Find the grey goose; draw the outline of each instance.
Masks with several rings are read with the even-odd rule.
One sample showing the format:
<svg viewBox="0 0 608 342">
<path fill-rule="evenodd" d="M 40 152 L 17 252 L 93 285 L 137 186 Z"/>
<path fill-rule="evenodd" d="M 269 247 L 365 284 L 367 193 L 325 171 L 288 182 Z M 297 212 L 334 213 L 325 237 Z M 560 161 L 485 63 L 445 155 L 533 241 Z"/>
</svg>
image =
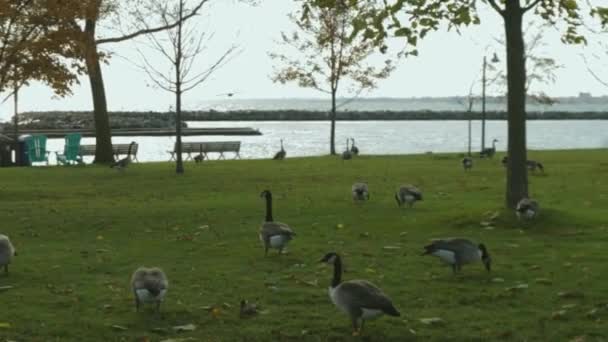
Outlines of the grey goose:
<svg viewBox="0 0 608 342">
<path fill-rule="evenodd" d="M 159 311 L 161 303 L 164 299 L 168 289 L 168 281 L 166 276 L 162 269 L 155 267 L 148 268 L 146 267 L 139 267 L 133 272 L 131 279 L 131 287 L 135 297 L 136 311 L 139 311 L 140 305 L 143 303 L 156 303 L 156 310 Z"/>
<path fill-rule="evenodd" d="M 130 164 L 132 162 L 131 155 L 132 150 L 133 146 L 137 143 L 133 140 L 129 145 L 127 155 L 126 157 L 117 161 L 110 165 L 111 168 L 115 168 L 118 170 L 123 170 L 127 168 Z"/>
<path fill-rule="evenodd" d="M 384 314 L 392 316 L 400 316 L 399 312 L 394 306 L 390 298 L 385 294 L 375 285 L 365 280 L 356 280 L 342 281 L 342 265 L 341 258 L 336 252 L 329 252 L 319 261 L 333 265 L 334 271 L 333 277 L 330 285 L 328 289 L 330 299 L 340 310 L 349 315 L 351 319 L 353 328 L 353 335 L 359 335 L 363 329 L 365 320 L 376 318 Z M 359 320 L 361 323 L 359 327 Z"/>
<path fill-rule="evenodd" d="M 17 253 L 8 236 L 0 234 L 0 267 L 4 267 L 4 271 L 7 276 L 8 274 L 8 266 L 11 262 L 13 257 L 17 255 Z"/>
<path fill-rule="evenodd" d="M 522 198 L 518 203 L 516 207 L 516 214 L 519 219 L 531 219 L 535 218 L 538 214 L 539 210 L 539 205 L 537 201 L 529 198 Z"/>
<path fill-rule="evenodd" d="M 452 266 L 453 272 L 455 273 L 460 270 L 463 265 L 479 261 L 483 263 L 487 271 L 491 271 L 491 258 L 484 244 L 476 244 L 467 239 L 459 238 L 454 238 L 450 239 L 442 239 L 433 241 L 432 243 L 424 247 L 425 251 L 422 255 L 431 255 L 439 257 L 444 262 Z"/>
<path fill-rule="evenodd" d="M 473 165 L 473 159 L 470 157 L 467 157 L 463 158 L 461 162 L 462 162 L 463 167 L 465 171 L 472 169 Z"/>
<path fill-rule="evenodd" d="M 422 192 L 418 188 L 412 185 L 401 185 L 395 194 L 395 198 L 399 207 L 406 203 L 410 208 L 417 201 L 423 201 Z"/>
<path fill-rule="evenodd" d="M 267 256 L 269 248 L 273 248 L 278 249 L 280 255 L 286 246 L 296 234 L 287 224 L 274 221 L 272 211 L 272 194 L 269 190 L 265 190 L 259 195 L 266 199 L 266 212 L 265 221 L 262 225 L 259 231 L 259 237 L 264 245 L 265 251 L 265 256 Z"/>
<path fill-rule="evenodd" d="M 362 182 L 357 182 L 352 185 L 351 188 L 352 197 L 354 201 L 364 201 L 369 199 L 369 189 L 367 184 Z"/>
</svg>

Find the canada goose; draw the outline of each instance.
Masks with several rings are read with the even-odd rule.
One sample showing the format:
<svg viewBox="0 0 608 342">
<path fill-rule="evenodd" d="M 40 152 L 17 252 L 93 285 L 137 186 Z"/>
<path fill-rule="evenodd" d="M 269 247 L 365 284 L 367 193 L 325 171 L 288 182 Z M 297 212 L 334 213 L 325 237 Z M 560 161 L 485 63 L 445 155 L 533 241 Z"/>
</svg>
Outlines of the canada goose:
<svg viewBox="0 0 608 342">
<path fill-rule="evenodd" d="M 462 164 L 465 171 L 470 170 L 473 166 L 473 159 L 470 157 L 466 157 L 462 159 Z"/>
<path fill-rule="evenodd" d="M 522 198 L 518 203 L 516 207 L 516 214 L 519 219 L 531 219 L 535 218 L 538 214 L 539 210 L 539 205 L 537 201 L 532 199 L 526 198 Z"/>
<path fill-rule="evenodd" d="M 357 146 L 355 146 L 355 139 L 353 138 L 351 138 L 352 144 L 350 148 L 351 153 L 355 155 L 355 156 L 359 154 L 359 150 Z"/>
<path fill-rule="evenodd" d="M 354 183 L 351 188 L 352 196 L 353 200 L 356 201 L 364 201 L 369 199 L 369 191 L 368 186 L 366 183 L 362 183 L 358 182 L 360 183 Z"/>
<path fill-rule="evenodd" d="M 395 198 L 399 206 L 406 204 L 411 208 L 416 201 L 422 201 L 423 199 L 421 191 L 416 187 L 412 185 L 402 185 L 395 194 Z"/>
<path fill-rule="evenodd" d="M 527 160 L 526 163 L 526 168 L 529 170 L 534 172 L 537 169 L 544 173 L 544 166 L 540 162 L 532 160 Z M 508 156 L 504 156 L 502 160 L 502 165 L 506 167 L 509 159 Z"/>
<path fill-rule="evenodd" d="M 164 298 L 168 289 L 168 281 L 166 275 L 160 268 L 156 267 L 149 268 L 143 267 L 139 267 L 133 274 L 131 280 L 131 284 L 135 299 L 136 311 L 139 311 L 140 303 L 156 303 L 156 311 L 160 311 L 160 305 Z"/>
<path fill-rule="evenodd" d="M 488 148 L 486 148 L 480 152 L 480 157 L 485 157 L 492 158 L 495 154 L 496 150 L 495 143 L 499 141 L 497 139 L 493 139 L 492 143 L 492 147 Z"/>
<path fill-rule="evenodd" d="M 127 168 L 131 162 L 131 153 L 133 146 L 137 143 L 134 141 L 132 141 L 129 146 L 128 149 L 127 156 L 124 158 L 117 161 L 110 166 L 111 168 L 115 168 L 119 170 L 122 170 Z"/>
<path fill-rule="evenodd" d="M 334 275 L 328 290 L 331 301 L 341 310 L 350 316 L 354 330 L 352 335 L 358 335 L 363 329 L 365 320 L 372 319 L 384 314 L 392 316 L 400 316 L 400 314 L 394 306 L 390 298 L 386 295 L 375 285 L 365 280 L 357 280 L 341 281 L 342 271 L 342 264 L 340 256 L 337 253 L 329 252 L 319 261 L 334 265 Z M 361 320 L 361 324 L 359 329 L 359 320 Z"/>
<path fill-rule="evenodd" d="M 353 154 L 349 148 L 349 140 L 347 137 L 346 144 L 346 149 L 342 154 L 341 156 L 342 160 L 348 160 L 352 159 Z"/>
<path fill-rule="evenodd" d="M 285 159 L 286 155 L 286 151 L 284 149 L 283 144 L 283 140 L 281 139 L 280 141 L 281 147 L 280 151 L 279 151 L 274 155 L 273 160 L 281 160 Z"/>
<path fill-rule="evenodd" d="M 287 224 L 279 222 L 274 222 L 272 214 L 272 195 L 270 190 L 264 190 L 259 196 L 266 198 L 266 214 L 265 221 L 262 225 L 259 232 L 259 238 L 264 244 L 265 252 L 265 256 L 267 256 L 269 248 L 274 248 L 279 250 L 279 254 L 281 254 L 288 243 L 296 234 Z"/>
<path fill-rule="evenodd" d="M 537 169 L 544 173 L 544 168 L 542 164 L 542 163 L 532 160 L 527 160 L 526 163 L 527 169 L 534 172 Z"/>
<path fill-rule="evenodd" d="M 258 310 L 257 305 L 253 303 L 249 303 L 249 302 L 243 299 L 240 303 L 240 315 L 239 313 L 240 318 L 245 318 L 253 316 L 257 314 Z"/>
<path fill-rule="evenodd" d="M 8 266 L 11 262 L 13 257 L 18 255 L 12 244 L 8 236 L 0 234 L 0 267 L 4 267 L 5 274 L 8 275 Z"/>
<path fill-rule="evenodd" d="M 478 261 L 482 261 L 487 271 L 491 271 L 491 259 L 484 244 L 475 244 L 469 240 L 460 238 L 453 238 L 455 239 L 437 240 L 425 247 L 425 252 L 421 255 L 428 255 L 428 254 L 436 256 L 446 263 L 452 266 L 453 272 L 455 273 L 461 269 L 462 265 Z"/>
<path fill-rule="evenodd" d="M 195 162 L 196 163 L 200 163 L 204 161 L 203 146 L 203 144 L 199 144 L 199 155 L 198 155 L 193 158 Z"/>
</svg>

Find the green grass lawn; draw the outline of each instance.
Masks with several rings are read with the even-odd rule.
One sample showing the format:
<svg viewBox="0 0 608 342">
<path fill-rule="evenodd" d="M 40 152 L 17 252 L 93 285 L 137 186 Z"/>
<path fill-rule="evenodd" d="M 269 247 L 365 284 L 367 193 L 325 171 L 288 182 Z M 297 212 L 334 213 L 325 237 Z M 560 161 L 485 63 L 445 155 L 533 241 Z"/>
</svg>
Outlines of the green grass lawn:
<svg viewBox="0 0 608 342">
<path fill-rule="evenodd" d="M 9 277 L 0 274 L 0 292 L 0 341 L 157 341 L 192 337 L 191 341 L 290 341 L 519 340 L 568 341 L 584 335 L 586 341 L 608 340 L 608 209 L 608 164 L 605 150 L 530 152 L 530 158 L 543 162 L 547 174 L 530 175 L 531 194 L 540 202 L 542 213 L 536 222 L 520 223 L 504 206 L 505 173 L 498 154 L 493 160 L 476 160 L 472 172 L 463 172 L 458 155 L 432 155 L 360 157 L 348 162 L 329 157 L 288 159 L 282 162 L 254 160 L 187 163 L 185 176 L 175 176 L 173 163 L 135 164 L 123 173 L 104 167 L 44 167 L 0 169 L 0 232 L 10 236 L 19 253 L 10 268 Z M 333 270 L 317 262 L 328 251 L 340 252 L 346 265 L 345 279 L 364 278 L 377 284 L 392 298 L 402 317 L 383 317 L 367 323 L 362 337 L 351 337 L 350 319 L 331 304 L 327 290 Z M 456 276 L 436 258 L 419 256 L 431 238 L 463 236 L 486 244 L 493 259 L 492 273 L 487 273 L 481 263 L 467 266 Z M 129 282 L 130 274 L 140 265 L 163 267 L 171 284 L 159 317 L 151 306 L 136 314 Z M 290 224 L 298 234 L 288 248 L 288 254 L 279 256 L 274 249 L 266 259 L 256 233 L 264 217 L 264 201 L 258 196 L 263 189 L 273 190 L 275 219 Z M 426 197 L 412 209 L 398 208 L 393 197 L 398 184 L 417 184 Z M 359 205 L 352 202 L 349 188 L 354 181 L 369 182 L 371 201 Z M 238 303 L 243 298 L 258 303 L 264 313 L 249 319 L 238 318 Z M 177 333 L 171 327 L 193 323 L 197 330 Z M 420 318 L 441 317 L 443 325 L 424 325 Z M 214 315 L 208 308 L 218 306 L 220 314 Z"/>
</svg>

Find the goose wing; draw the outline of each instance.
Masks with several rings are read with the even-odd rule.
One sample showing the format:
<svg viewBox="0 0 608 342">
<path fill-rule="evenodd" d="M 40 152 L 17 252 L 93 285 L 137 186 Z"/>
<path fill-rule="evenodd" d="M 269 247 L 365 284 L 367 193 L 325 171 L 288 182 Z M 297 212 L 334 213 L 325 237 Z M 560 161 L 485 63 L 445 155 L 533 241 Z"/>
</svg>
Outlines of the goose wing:
<svg viewBox="0 0 608 342">
<path fill-rule="evenodd" d="M 364 280 L 352 280 L 341 283 L 339 289 L 339 295 L 344 303 L 348 303 L 349 306 L 355 309 L 369 309 L 380 310 L 387 314 L 395 316 L 399 316 L 399 313 L 393 305 L 391 299 L 380 290 L 376 285 Z"/>
<path fill-rule="evenodd" d="M 264 222 L 260 230 L 261 234 L 268 238 L 273 236 L 280 235 L 285 235 L 290 237 L 295 235 L 295 233 L 287 224 L 279 222 Z"/>
<path fill-rule="evenodd" d="M 437 240 L 430 244 L 424 247 L 425 249 L 425 254 L 431 254 L 439 250 L 445 250 L 453 252 L 457 255 L 464 255 L 469 252 L 477 252 L 478 247 L 469 240 L 460 238 L 453 238 L 455 239 Z"/>
</svg>

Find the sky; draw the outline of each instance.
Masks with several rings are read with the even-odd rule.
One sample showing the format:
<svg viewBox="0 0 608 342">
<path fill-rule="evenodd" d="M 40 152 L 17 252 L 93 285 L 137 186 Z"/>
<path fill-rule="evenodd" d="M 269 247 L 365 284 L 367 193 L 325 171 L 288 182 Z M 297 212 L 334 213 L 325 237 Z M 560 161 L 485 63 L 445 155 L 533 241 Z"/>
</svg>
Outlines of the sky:
<svg viewBox="0 0 608 342">
<path fill-rule="evenodd" d="M 204 83 L 184 95 L 183 103 L 184 109 L 193 110 L 200 109 L 206 100 L 226 99 L 225 93 L 236 92 L 232 99 L 284 98 L 323 98 L 325 94 L 287 84 L 273 83 L 270 77 L 275 62 L 268 57 L 268 53 L 277 50 L 281 31 L 292 32 L 293 25 L 286 16 L 298 6 L 291 0 L 264 0 L 257 6 L 244 5 L 235 0 L 211 0 L 203 15 L 194 19 L 198 29 L 213 34 L 213 38 L 207 43 L 207 48 L 197 61 L 195 68 L 204 69 L 232 44 L 239 45 L 239 53 Z M 377 88 L 365 94 L 366 97 L 409 97 L 466 95 L 472 82 L 480 77 L 483 55 L 490 57 L 495 51 L 501 60 L 498 64 L 504 64 L 505 56 L 504 48 L 494 41 L 503 34 L 502 19 L 488 7 L 482 10 L 482 24 L 476 27 L 464 28 L 460 34 L 443 30 L 431 34 L 419 43 L 419 56 L 401 59 L 396 69 L 389 78 L 379 82 Z M 109 65 L 102 65 L 109 111 L 167 111 L 174 102 L 174 95 L 152 85 L 147 74 L 138 67 L 143 62 L 132 41 L 103 46 L 103 50 L 113 52 Z M 541 89 L 551 96 L 575 96 L 582 92 L 589 92 L 596 96 L 608 94 L 608 88 L 593 79 L 587 71 L 581 54 L 589 55 L 595 51 L 593 42 L 587 47 L 563 45 L 559 40 L 559 35 L 553 28 L 544 32 L 546 45 L 541 52 L 551 53 L 563 67 L 557 71 L 557 81 Z M 73 95 L 65 98 L 56 98 L 48 87 L 38 84 L 33 84 L 19 93 L 19 111 L 76 110 L 92 110 L 91 90 L 86 76 L 81 79 L 80 85 L 73 88 Z M 161 70 L 168 70 L 168 65 L 161 55 L 146 51 L 146 58 Z M 10 99 L 0 106 L 0 120 L 8 120 L 15 110 Z M 393 40 L 390 47 L 401 47 L 401 41 Z M 476 86 L 477 92 L 481 92 L 481 86 Z M 607 0 L 594 0 L 601 4 Z"/>
</svg>

